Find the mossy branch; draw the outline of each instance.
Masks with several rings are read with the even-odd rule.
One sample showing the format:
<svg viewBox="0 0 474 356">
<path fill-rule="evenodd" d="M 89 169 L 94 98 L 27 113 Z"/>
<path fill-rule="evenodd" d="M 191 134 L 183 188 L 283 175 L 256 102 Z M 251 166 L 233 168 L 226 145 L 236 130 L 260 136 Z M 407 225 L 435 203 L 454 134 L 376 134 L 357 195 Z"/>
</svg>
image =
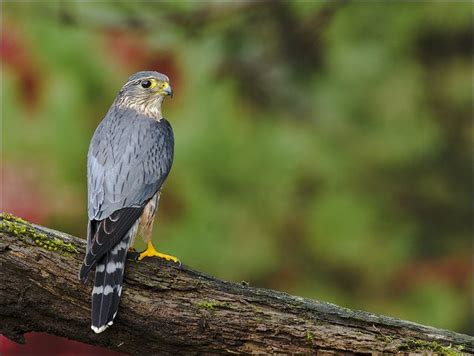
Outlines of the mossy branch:
<svg viewBox="0 0 474 356">
<path fill-rule="evenodd" d="M 246 285 L 221 281 L 193 270 L 157 259 L 149 259 L 142 262 L 128 261 L 121 304 L 114 326 L 98 336 L 90 330 L 90 301 L 91 283 L 86 287 L 78 281 L 77 274 L 85 249 L 85 240 L 35 225 L 7 214 L 1 214 L 0 222 L 0 333 L 18 342 L 24 342 L 23 334 L 32 331 L 40 331 L 131 354 L 188 353 L 314 353 L 318 351 L 353 353 L 365 352 L 416 353 L 433 352 L 447 354 L 472 353 L 474 337 L 360 311 L 356 311 L 275 291 L 250 287 Z"/>
</svg>

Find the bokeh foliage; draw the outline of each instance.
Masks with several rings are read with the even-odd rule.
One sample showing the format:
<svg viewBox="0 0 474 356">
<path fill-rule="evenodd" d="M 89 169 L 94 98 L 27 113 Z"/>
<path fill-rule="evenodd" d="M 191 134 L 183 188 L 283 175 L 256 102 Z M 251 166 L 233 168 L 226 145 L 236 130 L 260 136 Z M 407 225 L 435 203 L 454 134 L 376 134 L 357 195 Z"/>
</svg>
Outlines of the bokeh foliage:
<svg viewBox="0 0 474 356">
<path fill-rule="evenodd" d="M 471 2 L 382 3 L 297 1 L 293 2 L 109 2 L 93 3 L 79 2 L 4 3 L 2 27 L 2 108 L 4 176 L 2 208 L 55 228 L 84 236 L 86 223 L 86 156 L 89 139 L 125 79 L 136 70 L 163 70 L 172 79 L 176 97 L 164 103 L 164 113 L 175 129 L 176 160 L 163 195 L 154 235 L 162 250 L 178 255 L 185 264 L 222 278 L 269 288 L 469 333 L 472 280 L 471 253 L 472 46 Z M 14 196 L 26 191 L 28 198 L 19 202 Z"/>
</svg>

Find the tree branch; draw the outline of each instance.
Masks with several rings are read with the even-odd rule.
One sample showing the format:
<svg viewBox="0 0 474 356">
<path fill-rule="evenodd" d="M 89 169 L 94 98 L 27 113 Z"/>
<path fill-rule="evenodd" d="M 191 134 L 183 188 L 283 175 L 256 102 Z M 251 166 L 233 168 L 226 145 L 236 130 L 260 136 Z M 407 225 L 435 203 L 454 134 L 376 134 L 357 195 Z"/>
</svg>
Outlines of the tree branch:
<svg viewBox="0 0 474 356">
<path fill-rule="evenodd" d="M 90 297 L 92 282 L 85 286 L 78 281 L 77 275 L 85 249 L 85 240 L 31 224 L 3 213 L 0 220 L 0 333 L 17 342 L 24 342 L 23 334 L 32 331 L 40 331 L 127 353 L 199 353 L 214 352 L 249 353 L 313 353 L 317 351 L 346 352 L 459 352 L 473 352 L 473 337 L 365 312 L 351 310 L 331 304 L 288 295 L 284 293 L 221 281 L 207 275 L 157 259 L 148 259 L 142 262 L 127 261 L 124 289 L 118 315 L 113 326 L 102 334 L 95 335 L 90 328 Z"/>
</svg>

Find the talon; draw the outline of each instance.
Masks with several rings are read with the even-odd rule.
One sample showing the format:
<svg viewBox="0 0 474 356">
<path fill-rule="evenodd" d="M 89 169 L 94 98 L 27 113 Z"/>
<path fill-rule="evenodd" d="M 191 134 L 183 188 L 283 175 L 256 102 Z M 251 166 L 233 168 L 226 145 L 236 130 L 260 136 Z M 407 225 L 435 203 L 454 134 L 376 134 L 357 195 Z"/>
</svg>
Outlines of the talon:
<svg viewBox="0 0 474 356">
<path fill-rule="evenodd" d="M 157 251 L 156 250 L 152 244 L 149 240 L 146 250 L 139 254 L 138 259 L 140 262 L 143 258 L 148 257 L 157 257 L 170 261 L 181 264 L 181 263 L 177 257 L 161 253 Z"/>
<path fill-rule="evenodd" d="M 140 255 L 140 253 L 135 251 L 128 251 L 127 253 L 127 257 L 125 258 L 137 261 Z"/>
</svg>

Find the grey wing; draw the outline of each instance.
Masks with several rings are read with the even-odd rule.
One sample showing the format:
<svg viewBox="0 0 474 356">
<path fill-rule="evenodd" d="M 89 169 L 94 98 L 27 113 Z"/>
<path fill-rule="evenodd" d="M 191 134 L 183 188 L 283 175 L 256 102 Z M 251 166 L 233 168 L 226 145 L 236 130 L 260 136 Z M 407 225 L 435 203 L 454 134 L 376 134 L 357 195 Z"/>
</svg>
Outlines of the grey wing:
<svg viewBox="0 0 474 356">
<path fill-rule="evenodd" d="M 135 117 L 126 120 L 122 119 L 109 122 L 107 126 L 99 127 L 104 134 L 98 132 L 94 137 L 88 154 L 88 190 L 89 206 L 88 211 L 89 219 L 101 220 L 119 209 L 136 205 L 141 205 L 153 196 L 160 188 L 170 171 L 173 159 L 173 151 L 174 141 L 171 127 L 167 121 L 163 119 L 159 122 L 143 117 Z"/>
<path fill-rule="evenodd" d="M 96 131 L 91 143 L 88 156 L 88 212 L 89 218 L 87 251 L 80 277 L 84 279 L 91 267 L 109 250 L 120 241 L 141 214 L 144 206 L 161 187 L 171 168 L 173 157 L 174 140 L 171 127 L 167 121 L 163 119 L 159 122 L 143 117 L 138 116 L 134 111 L 125 110 L 105 118 Z"/>
</svg>

